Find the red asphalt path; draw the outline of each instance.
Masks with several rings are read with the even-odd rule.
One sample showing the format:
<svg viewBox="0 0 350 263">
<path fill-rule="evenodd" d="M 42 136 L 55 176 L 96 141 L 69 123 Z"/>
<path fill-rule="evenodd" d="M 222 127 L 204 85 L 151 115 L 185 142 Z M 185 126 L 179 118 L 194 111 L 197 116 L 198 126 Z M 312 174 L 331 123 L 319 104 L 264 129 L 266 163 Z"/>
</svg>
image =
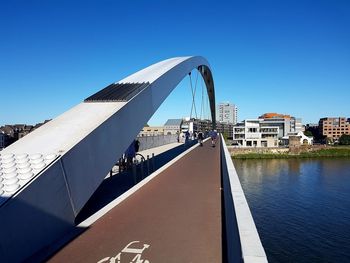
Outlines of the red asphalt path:
<svg viewBox="0 0 350 263">
<path fill-rule="evenodd" d="M 147 263 L 162 262 L 222 262 L 221 198 L 220 165 L 220 155 L 219 144 L 214 148 L 210 147 L 209 141 L 202 147 L 197 147 L 169 167 L 94 223 L 91 227 L 69 243 L 54 255 L 48 262 L 114 262 L 118 263 L 129 262 Z"/>
</svg>

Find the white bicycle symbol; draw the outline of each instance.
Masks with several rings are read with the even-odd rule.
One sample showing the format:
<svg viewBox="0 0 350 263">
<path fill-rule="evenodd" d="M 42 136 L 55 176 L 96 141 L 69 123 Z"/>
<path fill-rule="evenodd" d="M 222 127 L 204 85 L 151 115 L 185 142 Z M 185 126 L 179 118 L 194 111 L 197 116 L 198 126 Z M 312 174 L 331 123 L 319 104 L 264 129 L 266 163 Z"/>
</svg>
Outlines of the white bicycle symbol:
<svg viewBox="0 0 350 263">
<path fill-rule="evenodd" d="M 121 262 L 122 258 L 122 254 L 135 254 L 135 255 L 130 262 L 131 263 L 150 263 L 150 261 L 145 259 L 142 259 L 141 257 L 144 250 L 150 247 L 150 245 L 144 243 L 142 248 L 131 248 L 130 246 L 133 244 L 140 243 L 140 241 L 132 241 L 119 253 L 114 257 L 108 257 L 104 258 L 97 262 L 98 263 L 107 263 L 105 262 L 112 263 L 123 263 Z"/>
</svg>

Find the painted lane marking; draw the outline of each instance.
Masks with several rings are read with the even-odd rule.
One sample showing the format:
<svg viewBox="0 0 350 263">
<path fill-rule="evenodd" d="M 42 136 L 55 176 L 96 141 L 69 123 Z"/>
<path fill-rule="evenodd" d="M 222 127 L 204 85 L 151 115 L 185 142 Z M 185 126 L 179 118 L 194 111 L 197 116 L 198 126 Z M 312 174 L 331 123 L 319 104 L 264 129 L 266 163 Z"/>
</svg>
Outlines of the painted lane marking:
<svg viewBox="0 0 350 263">
<path fill-rule="evenodd" d="M 132 241 L 127 245 L 114 257 L 106 257 L 98 261 L 97 263 L 122 263 L 122 259 L 122 255 L 127 254 L 129 254 L 129 259 L 127 259 L 127 255 L 123 256 L 124 261 L 123 262 L 138 263 L 150 263 L 150 261 L 145 259 L 141 259 L 143 251 L 151 246 L 148 244 L 143 244 L 143 248 L 139 248 L 131 247 L 131 245 L 138 243 L 140 243 L 140 241 Z M 134 255 L 130 262 L 130 254 L 135 254 Z"/>
</svg>

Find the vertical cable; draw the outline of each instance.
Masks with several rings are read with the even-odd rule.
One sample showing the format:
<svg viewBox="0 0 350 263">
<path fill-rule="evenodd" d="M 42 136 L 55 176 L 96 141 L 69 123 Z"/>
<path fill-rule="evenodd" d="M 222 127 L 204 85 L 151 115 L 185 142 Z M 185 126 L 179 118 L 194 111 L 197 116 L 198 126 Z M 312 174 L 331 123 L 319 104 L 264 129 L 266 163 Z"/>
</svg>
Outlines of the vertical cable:
<svg viewBox="0 0 350 263">
<path fill-rule="evenodd" d="M 197 86 L 199 73 L 197 70 L 196 82 L 195 83 L 193 98 L 193 101 L 195 113 L 196 119 L 198 119 L 197 111 L 196 109 L 195 98 Z"/>
<path fill-rule="evenodd" d="M 190 85 L 192 97 L 192 101 L 190 115 L 190 120 L 192 117 L 193 103 L 193 90 L 192 83 L 191 72 L 189 73 Z"/>
<path fill-rule="evenodd" d="M 200 117 L 201 121 L 203 116 L 203 119 L 205 119 L 204 116 L 204 94 L 203 81 L 204 81 L 202 77 L 201 78 L 201 94 L 202 92 L 201 97 L 201 106 Z"/>
<path fill-rule="evenodd" d="M 191 71 L 189 74 L 190 80 L 190 84 L 192 95 L 192 102 L 190 116 L 190 120 L 192 117 L 193 108 L 194 108 L 196 119 L 198 118 L 196 108 L 195 101 L 195 97 L 196 89 L 198 78 L 198 73 L 197 71 L 197 76 L 194 90 L 192 84 Z"/>
</svg>

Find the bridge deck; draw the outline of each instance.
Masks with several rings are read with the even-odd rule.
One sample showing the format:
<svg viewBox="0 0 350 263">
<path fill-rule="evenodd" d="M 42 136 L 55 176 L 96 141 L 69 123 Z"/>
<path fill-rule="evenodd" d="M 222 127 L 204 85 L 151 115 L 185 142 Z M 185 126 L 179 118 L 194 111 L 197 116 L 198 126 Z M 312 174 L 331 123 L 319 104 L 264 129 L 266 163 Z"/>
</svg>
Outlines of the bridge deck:
<svg viewBox="0 0 350 263">
<path fill-rule="evenodd" d="M 197 147 L 165 170 L 151 181 L 106 214 L 78 237 L 68 244 L 51 258 L 50 262 L 103 262 L 110 262 L 111 258 L 115 257 L 113 262 L 137 262 L 134 257 L 151 262 L 222 262 L 222 244 L 220 158 L 220 151 L 218 146 L 213 149 L 208 142 L 202 147 Z M 129 244 L 133 241 L 140 241 L 136 243 Z"/>
</svg>

